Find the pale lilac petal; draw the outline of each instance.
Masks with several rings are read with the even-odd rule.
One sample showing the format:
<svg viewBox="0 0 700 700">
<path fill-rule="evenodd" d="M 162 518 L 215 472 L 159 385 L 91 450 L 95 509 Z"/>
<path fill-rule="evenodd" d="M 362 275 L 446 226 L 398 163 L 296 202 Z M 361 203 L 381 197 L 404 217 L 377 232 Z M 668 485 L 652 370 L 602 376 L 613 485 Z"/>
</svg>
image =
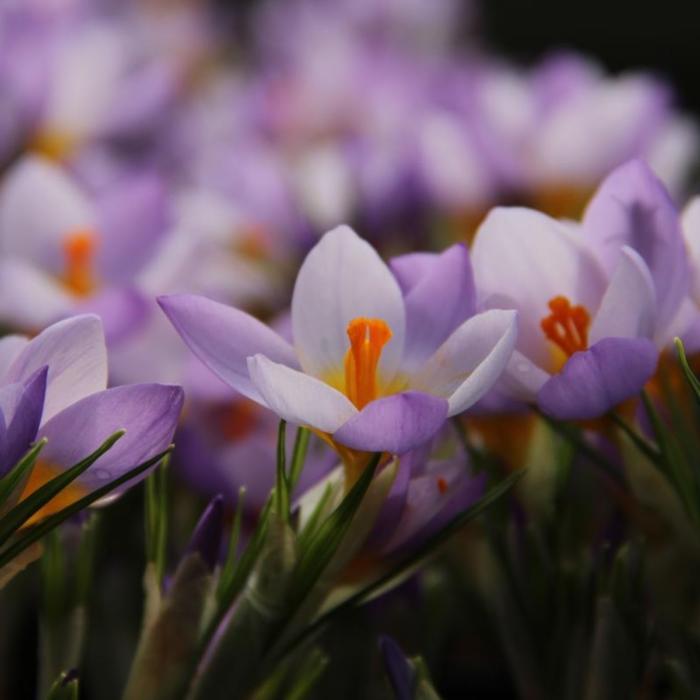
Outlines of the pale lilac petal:
<svg viewBox="0 0 700 700">
<path fill-rule="evenodd" d="M 251 380 L 248 370 L 247 358 L 259 353 L 278 363 L 296 368 L 297 363 L 293 348 L 266 325 L 246 313 L 200 296 L 183 294 L 160 296 L 158 302 L 165 313 L 190 349 L 208 367 L 223 380 L 242 394 L 257 401 L 261 401 L 260 395 Z"/>
<path fill-rule="evenodd" d="M 399 286 L 390 271 L 373 248 L 359 237 L 348 226 L 341 226 L 324 235 L 307 256 L 298 274 L 292 300 L 292 319 L 294 342 L 301 365 L 306 373 L 322 378 L 342 368 L 349 345 L 347 327 L 350 321 L 358 317 L 377 318 L 387 322 L 393 334 L 383 351 L 380 363 L 380 372 L 386 381 L 391 380 L 400 362 L 403 353 L 405 330 L 405 309 Z"/>
<path fill-rule="evenodd" d="M 653 337 L 656 306 L 656 300 L 653 281 L 646 265 L 640 255 L 626 245 L 619 258 L 610 283 L 590 328 L 589 339 L 591 345 L 604 337 Z"/>
<path fill-rule="evenodd" d="M 374 452 L 387 452 L 399 455 L 416 448 L 434 436 L 444 423 L 447 417 L 448 403 L 445 399 L 414 391 L 409 391 L 378 399 L 369 403 L 358 413 L 347 421 L 333 435 L 334 440 L 348 447 L 359 450 Z"/>
<path fill-rule="evenodd" d="M 646 382 L 654 373 L 658 358 L 658 352 L 652 341 L 645 339 L 617 338 L 608 337 L 598 342 L 586 351 L 575 353 L 568 361 L 560 373 L 552 377 L 541 389 L 538 396 L 538 404 L 544 412 L 556 418 L 566 420 L 576 419 L 581 420 L 599 417 L 625 400 L 639 393 Z"/>
<path fill-rule="evenodd" d="M 105 439 L 118 430 L 123 429 L 127 432 L 111 449 L 97 460 L 79 479 L 79 483 L 88 489 L 95 489 L 166 449 L 172 438 L 183 403 L 183 391 L 178 387 L 154 384 L 144 384 L 117 387 L 93 394 L 73 404 L 55 416 L 40 429 L 39 436 L 48 438 L 48 442 L 42 453 L 42 460 L 54 467 L 64 469 L 75 464 L 99 447 Z"/>
<path fill-rule="evenodd" d="M 170 217 L 169 201 L 164 183 L 153 174 L 141 174 L 109 188 L 98 204 L 98 215 L 100 238 L 96 262 L 102 278 L 114 283 L 131 281 L 154 254 L 168 228 Z"/>
<path fill-rule="evenodd" d="M 70 313 L 75 300 L 57 280 L 29 262 L 18 258 L 8 258 L 0 261 L 0 319 L 12 326 L 31 331 L 42 328 Z"/>
<path fill-rule="evenodd" d="M 92 313 L 98 315 L 102 321 L 105 338 L 110 349 L 117 343 L 144 328 L 152 314 L 152 300 L 147 298 L 135 289 L 127 287 L 108 287 L 80 303 L 76 304 L 75 313 Z"/>
<path fill-rule="evenodd" d="M 27 337 L 20 335 L 8 335 L 0 338 L 0 383 L 4 383 L 4 378 L 8 369 L 19 354 L 30 341 Z"/>
<path fill-rule="evenodd" d="M 467 320 L 445 341 L 411 380 L 411 387 L 447 398 L 449 402 L 449 416 L 462 412 L 475 403 L 491 388 L 505 369 L 513 351 L 517 337 L 517 315 L 515 311 L 505 310 L 490 310 L 477 315 Z"/>
<path fill-rule="evenodd" d="M 63 271 L 63 240 L 66 235 L 79 230 L 94 229 L 95 217 L 91 205 L 85 196 L 62 169 L 50 161 L 38 156 L 27 156 L 16 164 L 5 177 L 3 188 L 0 192 L 0 252 L 5 255 L 19 257 L 59 276 Z"/>
<path fill-rule="evenodd" d="M 688 252 L 691 269 L 691 293 L 696 303 L 700 303 L 700 196 L 696 196 L 687 204 L 682 214 L 682 229 Z"/>
<path fill-rule="evenodd" d="M 344 395 L 324 382 L 312 376 L 275 362 L 262 355 L 256 355 L 247 361 L 251 380 L 267 406 L 285 420 L 291 423 L 312 427 L 324 432 L 333 433 L 350 418 L 357 414 L 357 409 Z"/>
<path fill-rule="evenodd" d="M 49 327 L 29 342 L 13 363 L 7 374 L 7 381 L 17 382 L 27 380 L 32 374 L 45 365 L 49 367 L 47 388 L 42 423 L 47 421 L 63 409 L 84 397 L 104 389 L 107 383 L 107 356 L 101 321 L 96 315 L 82 315 L 61 321 Z"/>
<path fill-rule="evenodd" d="M 511 399 L 528 402 L 535 400 L 538 392 L 550 377 L 551 375 L 534 363 L 526 356 L 516 350 L 512 354 L 501 380 L 498 384 L 498 388 L 502 389 Z"/>
<path fill-rule="evenodd" d="M 428 358 L 450 334 L 476 311 L 476 293 L 469 255 L 465 246 L 459 244 L 451 247 L 440 254 L 427 254 L 428 258 L 409 255 L 394 259 L 389 263 L 393 272 L 397 267 L 404 279 L 402 286 L 406 311 L 406 335 L 403 370 L 414 367 Z M 409 270 L 412 261 L 419 270 Z"/>
<path fill-rule="evenodd" d="M 589 204 L 583 220 L 585 235 L 609 273 L 613 273 L 623 247 L 627 245 L 639 253 L 649 268 L 655 285 L 658 308 L 657 324 L 667 324 L 688 291 L 689 281 L 689 269 L 677 211 L 665 187 L 645 163 L 635 160 L 617 168 L 603 183 Z"/>
<path fill-rule="evenodd" d="M 583 305 L 591 312 L 598 308 L 606 285 L 606 280 L 602 270 L 590 252 L 585 249 L 580 238 L 573 229 L 539 212 L 522 208 L 495 208 L 487 217 L 478 230 L 471 254 L 480 302 L 490 308 L 516 308 L 519 312 L 519 332 L 517 348 L 542 368 L 547 367 L 550 362 L 550 349 L 540 326 L 541 320 L 549 314 L 548 302 L 556 296 L 566 296 L 573 305 Z"/>
<path fill-rule="evenodd" d="M 477 501 L 484 494 L 485 475 L 474 477 L 467 471 L 464 462 L 437 462 L 430 465 L 429 473 L 412 479 L 408 489 L 406 504 L 393 536 L 383 549 L 387 552 L 403 547 L 407 542 L 428 536 L 450 517 L 455 516 L 457 510 L 464 510 Z"/>
</svg>

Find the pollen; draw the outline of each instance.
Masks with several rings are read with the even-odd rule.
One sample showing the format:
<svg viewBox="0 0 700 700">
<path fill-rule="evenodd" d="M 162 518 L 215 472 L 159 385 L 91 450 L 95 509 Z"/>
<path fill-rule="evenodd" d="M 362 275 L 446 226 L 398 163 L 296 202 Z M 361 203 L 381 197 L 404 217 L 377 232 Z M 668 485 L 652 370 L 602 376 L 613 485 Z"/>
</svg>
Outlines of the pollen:
<svg viewBox="0 0 700 700">
<path fill-rule="evenodd" d="M 588 331 L 590 324 L 590 316 L 585 307 L 579 305 L 573 306 L 565 296 L 556 296 L 547 303 L 551 313 L 541 320 L 541 327 L 547 339 L 556 345 L 568 358 L 576 352 L 584 350 L 588 347 Z"/>
<path fill-rule="evenodd" d="M 347 333 L 350 343 L 345 359 L 345 392 L 348 397 L 357 408 L 361 409 L 367 404 L 377 398 L 378 392 L 377 370 L 382 351 L 387 342 L 392 338 L 392 332 L 384 320 L 359 317 L 354 319 L 348 324 Z"/>
<path fill-rule="evenodd" d="M 85 296 L 91 293 L 95 287 L 93 268 L 96 240 L 95 234 L 90 229 L 80 229 L 71 233 L 64 238 L 63 245 L 65 260 L 65 271 L 63 279 L 65 286 L 76 295 Z"/>
</svg>

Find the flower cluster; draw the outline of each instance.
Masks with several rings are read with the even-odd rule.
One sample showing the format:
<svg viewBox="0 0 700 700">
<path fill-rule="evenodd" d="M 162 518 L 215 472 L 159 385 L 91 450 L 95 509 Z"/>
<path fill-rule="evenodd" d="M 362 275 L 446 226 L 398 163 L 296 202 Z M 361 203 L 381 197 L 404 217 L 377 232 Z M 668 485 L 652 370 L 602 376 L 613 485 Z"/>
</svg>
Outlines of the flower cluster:
<svg viewBox="0 0 700 700">
<path fill-rule="evenodd" d="M 402 626 L 413 618 L 463 651 L 475 642 L 454 629 L 474 600 L 496 646 L 496 670 L 507 667 L 521 697 L 601 697 L 626 697 L 652 686 L 694 690 L 700 646 L 683 616 L 696 619 L 700 489 L 696 405 L 700 384 L 693 371 L 700 357 L 700 197 L 686 201 L 700 133 L 663 82 L 640 71 L 610 77 L 590 59 L 559 52 L 524 70 L 495 56 L 478 42 L 475 6 L 455 0 L 262 0 L 246 11 L 187 1 L 8 0 L 0 11 L 0 595 L 17 595 L 14 584 L 40 567 L 42 591 L 38 695 L 76 698 L 78 678 L 89 689 L 118 684 L 127 700 L 238 697 L 335 697 L 347 679 L 319 681 L 327 662 L 339 669 L 329 629 L 381 593 L 393 591 L 366 614 L 381 625 L 380 651 L 397 698 L 436 696 L 424 660 L 407 658 L 387 633 L 410 641 Z M 106 623 L 101 633 L 132 652 L 109 672 L 85 645 L 93 568 L 123 611 L 144 609 L 139 640 Z M 131 549 L 142 534 L 138 495 L 101 510 L 143 481 L 145 533 L 144 603 L 129 599 L 142 565 Z M 618 673 L 609 667 L 610 648 L 629 651 L 631 667 Z M 673 570 L 683 570 L 684 596 L 665 590 Z M 99 548 L 98 518 L 116 546 Z M 201 497 L 212 498 L 195 524 Z"/>
</svg>

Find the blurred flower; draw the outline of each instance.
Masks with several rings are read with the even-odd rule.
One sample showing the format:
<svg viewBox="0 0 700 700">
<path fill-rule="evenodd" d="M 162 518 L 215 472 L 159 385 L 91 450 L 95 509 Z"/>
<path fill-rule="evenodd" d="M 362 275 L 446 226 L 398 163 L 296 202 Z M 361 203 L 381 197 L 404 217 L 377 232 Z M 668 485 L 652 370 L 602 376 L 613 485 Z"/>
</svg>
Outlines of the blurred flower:
<svg viewBox="0 0 700 700">
<path fill-rule="evenodd" d="M 242 394 L 266 406 L 291 423 L 309 426 L 330 441 L 352 464 L 354 451 L 383 451 L 399 454 L 409 451 L 431 438 L 449 416 L 465 411 L 493 385 L 509 358 L 515 339 L 515 314 L 495 310 L 474 316 L 471 271 L 465 248 L 455 247 L 438 256 L 417 255 L 395 260 L 396 279 L 371 247 L 345 226 L 326 234 L 306 258 L 297 278 L 292 303 L 292 323 L 295 348 L 250 315 L 192 295 L 176 295 L 159 298 L 162 307 L 187 344 L 213 371 Z"/>
</svg>

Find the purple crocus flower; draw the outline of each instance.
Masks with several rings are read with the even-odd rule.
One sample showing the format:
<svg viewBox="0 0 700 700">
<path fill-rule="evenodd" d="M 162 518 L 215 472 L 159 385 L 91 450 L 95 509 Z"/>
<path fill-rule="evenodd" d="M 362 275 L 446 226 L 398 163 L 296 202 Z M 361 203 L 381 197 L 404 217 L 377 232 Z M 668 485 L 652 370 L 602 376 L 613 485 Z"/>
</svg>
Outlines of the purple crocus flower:
<svg viewBox="0 0 700 700">
<path fill-rule="evenodd" d="M 687 264 L 677 213 L 663 185 L 643 163 L 633 162 L 611 173 L 591 201 L 580 226 L 555 220 L 533 210 L 518 208 L 493 210 L 478 231 L 472 252 L 480 300 L 488 308 L 511 308 L 519 310 L 519 337 L 503 386 L 513 397 L 537 402 L 545 412 L 562 419 L 585 419 L 597 417 L 639 392 L 655 371 L 659 349 L 665 345 L 687 292 Z"/>
<path fill-rule="evenodd" d="M 349 458 L 352 452 L 380 451 L 403 454 L 431 438 L 449 416 L 463 412 L 481 398 L 495 382 L 508 361 L 515 341 L 515 312 L 495 310 L 472 316 L 471 271 L 466 250 L 458 246 L 437 256 L 417 255 L 399 259 L 393 263 L 396 276 L 384 265 L 377 253 L 346 226 L 327 233 L 308 255 L 297 277 L 291 308 L 294 347 L 250 315 L 194 295 L 161 296 L 159 303 L 190 348 L 206 365 L 240 393 L 268 407 L 288 422 L 308 426 L 322 435 Z"/>
<path fill-rule="evenodd" d="M 7 472 L 36 439 L 46 438 L 47 442 L 24 490 L 25 496 L 57 473 L 73 465 L 98 448 L 105 439 L 118 430 L 124 429 L 127 433 L 67 490 L 44 508 L 33 519 L 44 517 L 86 493 L 105 484 L 165 449 L 171 440 L 183 402 L 183 391 L 178 387 L 153 384 L 133 385 L 107 389 L 107 357 L 104 336 L 100 319 L 93 315 L 81 315 L 54 324 L 30 340 L 20 336 L 6 336 L 0 342 L 0 473 Z"/>
<path fill-rule="evenodd" d="M 126 332 L 130 324 L 137 323 L 144 313 L 145 300 L 135 287 L 133 281 L 157 248 L 168 222 L 168 198 L 163 183 L 157 178 L 146 173 L 97 198 L 92 198 L 59 167 L 40 157 L 28 156 L 17 163 L 6 176 L 0 194 L 0 298 L 0 316 L 5 323 L 23 330 L 34 331 L 62 317 L 81 311 L 98 311 L 105 320 L 109 341 Z"/>
</svg>

